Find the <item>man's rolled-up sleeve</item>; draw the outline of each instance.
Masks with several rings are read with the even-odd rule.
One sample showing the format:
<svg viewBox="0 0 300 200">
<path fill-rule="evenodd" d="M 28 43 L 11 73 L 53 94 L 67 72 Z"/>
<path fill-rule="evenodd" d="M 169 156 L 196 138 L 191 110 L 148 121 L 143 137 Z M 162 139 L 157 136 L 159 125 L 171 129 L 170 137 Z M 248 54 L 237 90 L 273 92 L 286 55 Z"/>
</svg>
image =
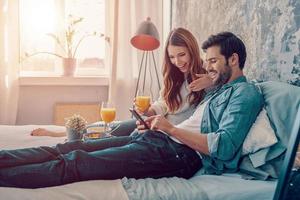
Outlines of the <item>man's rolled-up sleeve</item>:
<svg viewBox="0 0 300 200">
<path fill-rule="evenodd" d="M 208 134 L 207 135 L 208 148 L 210 153 L 210 154 L 214 154 L 216 153 L 218 148 L 219 138 L 220 135 L 215 133 L 210 133 Z"/>
<path fill-rule="evenodd" d="M 263 99 L 261 94 L 256 91 L 254 87 L 247 87 L 247 91 L 245 88 L 238 88 L 232 95 L 223 114 L 219 124 L 218 130 L 213 133 L 208 133 L 207 139 L 210 155 L 211 157 L 216 159 L 225 161 L 230 160 L 240 151 L 245 138 L 256 118 L 263 105 Z"/>
</svg>

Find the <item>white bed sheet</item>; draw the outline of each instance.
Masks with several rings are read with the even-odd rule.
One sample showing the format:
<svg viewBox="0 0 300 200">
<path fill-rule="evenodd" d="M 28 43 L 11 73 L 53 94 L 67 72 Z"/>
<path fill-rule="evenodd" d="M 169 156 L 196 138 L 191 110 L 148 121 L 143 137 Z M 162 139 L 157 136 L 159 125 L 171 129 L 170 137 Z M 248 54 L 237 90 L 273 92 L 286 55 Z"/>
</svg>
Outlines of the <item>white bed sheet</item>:
<svg viewBox="0 0 300 200">
<path fill-rule="evenodd" d="M 220 176 L 216 175 L 201 175 L 197 176 L 197 173 L 194 177 L 189 180 L 191 182 L 197 186 L 197 187 L 202 189 L 207 195 L 208 199 L 217 200 L 272 200 L 276 187 L 277 181 L 270 181 L 250 180 L 246 180 L 242 178 L 240 174 L 224 174 Z"/>
<path fill-rule="evenodd" d="M 66 137 L 50 137 L 46 136 L 40 137 L 34 137 L 30 135 L 31 131 L 37 128 L 46 128 L 50 130 L 57 131 L 65 131 L 65 128 L 61 126 L 52 126 L 54 125 L 44 126 L 29 125 L 21 126 L 14 126 L 0 125 L 0 150 L 5 149 L 11 149 L 24 148 L 42 146 L 50 146 L 54 145 L 58 143 L 62 143 L 65 141 Z"/>
<path fill-rule="evenodd" d="M 153 179 L 149 178 L 136 180 L 137 179 L 129 179 L 123 178 L 122 180 L 130 200 L 141 200 L 139 199 L 148 200 L 156 199 L 167 200 L 272 200 L 276 186 L 276 181 L 270 181 L 248 180 L 242 179 L 239 174 L 224 174 L 220 176 L 214 175 L 199 175 L 195 174 L 192 178 L 188 180 L 174 177 L 170 178 Z"/>
<path fill-rule="evenodd" d="M 0 193 L 1 199 L 12 200 L 32 200 L 41 199 L 46 200 L 59 199 L 70 200 L 79 199 L 84 200 L 103 199 L 108 200 L 112 199 L 123 200 L 149 200 L 155 199 L 174 200 L 242 200 L 251 200 L 255 199 L 266 200 L 271 200 L 276 186 L 276 182 L 254 181 L 241 179 L 237 174 L 231 175 L 229 174 L 220 176 L 202 175 L 195 174 L 195 176 L 188 180 L 175 177 L 171 178 L 153 179 L 149 178 L 145 179 L 123 179 L 123 183 L 126 189 L 125 190 L 120 180 L 114 180 L 110 181 L 98 180 L 74 183 L 61 186 L 36 189 L 24 189 L 0 187 Z M 64 131 L 64 127 L 56 126 L 36 126 L 32 125 L 22 126 L 6 126 L 0 125 L 0 149 L 12 149 L 46 145 L 51 146 L 65 141 L 66 137 L 34 137 L 29 134 L 34 128 L 41 127 L 56 131 Z"/>
<path fill-rule="evenodd" d="M 0 193 L 1 199 L 10 200 L 37 200 L 41 199 L 46 200 L 60 199 L 67 200 L 72 200 L 76 199 L 85 200 L 122 200 L 128 200 L 127 194 L 122 185 L 121 180 L 96 180 L 92 181 L 87 181 L 74 183 L 61 186 L 35 189 L 26 189 L 12 188 L 0 187 Z M 0 125 L 0 150 L 6 149 L 12 149 L 42 146 L 52 146 L 58 143 L 64 142 L 66 138 L 64 137 L 34 137 L 30 135 L 30 132 L 37 127 L 43 127 L 55 131 L 65 131 L 64 127 L 58 126 L 37 126 L 33 125 L 19 126 L 12 126 Z"/>
</svg>

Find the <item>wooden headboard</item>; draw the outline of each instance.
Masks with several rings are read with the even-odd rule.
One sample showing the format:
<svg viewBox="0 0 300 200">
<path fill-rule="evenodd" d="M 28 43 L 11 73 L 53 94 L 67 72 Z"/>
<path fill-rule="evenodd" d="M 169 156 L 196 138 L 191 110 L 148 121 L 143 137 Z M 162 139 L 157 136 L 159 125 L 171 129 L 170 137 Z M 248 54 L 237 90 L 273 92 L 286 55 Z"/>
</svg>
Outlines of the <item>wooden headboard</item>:
<svg viewBox="0 0 300 200">
<path fill-rule="evenodd" d="M 65 118 L 67 118 L 73 115 L 74 114 L 78 114 L 85 118 L 89 124 L 101 120 L 100 111 L 100 107 L 99 103 L 56 103 L 54 107 L 54 118 L 53 123 L 56 125 L 64 125 L 65 123 Z"/>
</svg>

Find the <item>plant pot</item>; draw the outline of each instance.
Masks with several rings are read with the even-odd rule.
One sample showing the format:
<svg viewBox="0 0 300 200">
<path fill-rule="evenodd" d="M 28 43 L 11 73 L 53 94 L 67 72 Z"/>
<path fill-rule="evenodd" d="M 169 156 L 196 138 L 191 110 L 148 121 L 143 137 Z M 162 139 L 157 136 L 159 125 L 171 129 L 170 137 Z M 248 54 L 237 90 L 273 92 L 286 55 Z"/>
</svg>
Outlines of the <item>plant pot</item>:
<svg viewBox="0 0 300 200">
<path fill-rule="evenodd" d="M 62 59 L 63 69 L 63 76 L 74 76 L 76 70 L 77 64 L 77 59 L 73 58 L 64 58 Z"/>
<path fill-rule="evenodd" d="M 67 140 L 70 141 L 81 140 L 83 135 L 82 133 L 77 131 L 73 129 L 67 128 L 66 130 L 67 136 Z"/>
</svg>

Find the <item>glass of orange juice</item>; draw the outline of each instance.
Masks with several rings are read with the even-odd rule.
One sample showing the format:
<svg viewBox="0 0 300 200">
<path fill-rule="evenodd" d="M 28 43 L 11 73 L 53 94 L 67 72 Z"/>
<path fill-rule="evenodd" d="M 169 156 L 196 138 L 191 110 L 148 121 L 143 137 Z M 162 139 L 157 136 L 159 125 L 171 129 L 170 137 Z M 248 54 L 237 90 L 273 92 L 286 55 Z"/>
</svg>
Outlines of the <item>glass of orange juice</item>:
<svg viewBox="0 0 300 200">
<path fill-rule="evenodd" d="M 105 123 L 104 130 L 106 134 L 106 136 L 112 136 L 109 131 L 111 130 L 110 128 L 110 124 L 115 120 L 116 114 L 116 110 L 114 106 L 111 102 L 102 102 L 101 107 L 101 109 L 100 114 L 102 119 Z"/>
<path fill-rule="evenodd" d="M 135 99 L 135 104 L 140 111 L 145 112 L 150 107 L 150 103 L 151 99 L 150 95 L 144 92 L 140 92 L 139 90 L 138 94 Z"/>
</svg>

